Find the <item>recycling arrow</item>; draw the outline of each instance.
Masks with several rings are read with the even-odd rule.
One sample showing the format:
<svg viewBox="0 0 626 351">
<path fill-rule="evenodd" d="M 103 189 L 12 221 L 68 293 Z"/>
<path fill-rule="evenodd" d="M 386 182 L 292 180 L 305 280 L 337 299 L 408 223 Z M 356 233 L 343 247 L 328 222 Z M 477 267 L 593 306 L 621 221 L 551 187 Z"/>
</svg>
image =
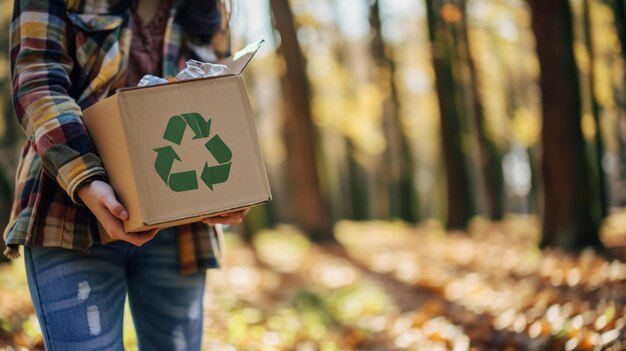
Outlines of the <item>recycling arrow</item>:
<svg viewBox="0 0 626 351">
<path fill-rule="evenodd" d="M 206 162 L 201 176 L 201 178 L 206 185 L 212 190 L 214 184 L 225 182 L 229 176 L 232 157 L 232 153 L 231 151 L 218 135 L 216 135 L 208 141 L 205 145 L 206 148 L 213 157 L 217 160 L 220 165 L 209 167 Z"/>
<path fill-rule="evenodd" d="M 176 115 L 170 118 L 167 125 L 163 138 L 180 146 L 186 126 L 189 126 L 194 133 L 193 139 L 207 138 L 209 135 L 211 124 L 211 119 L 205 121 L 203 117 L 198 113 L 185 113 L 187 114 Z"/>
<path fill-rule="evenodd" d="M 178 192 L 199 189 L 198 173 L 200 173 L 200 179 L 212 191 L 215 184 L 223 183 L 228 180 L 232 162 L 232 152 L 219 135 L 214 135 L 204 145 L 209 154 L 217 161 L 218 165 L 212 166 L 205 162 L 201 172 L 193 170 L 171 173 L 175 161 L 183 162 L 171 145 L 161 147 L 153 149 L 157 154 L 155 161 L 155 170 L 164 183 L 173 191 Z M 181 145 L 186 128 L 189 127 L 194 134 L 193 139 L 210 138 L 211 119 L 206 120 L 198 113 L 185 113 L 172 116 L 168 122 L 162 139 L 177 145 Z"/>
</svg>

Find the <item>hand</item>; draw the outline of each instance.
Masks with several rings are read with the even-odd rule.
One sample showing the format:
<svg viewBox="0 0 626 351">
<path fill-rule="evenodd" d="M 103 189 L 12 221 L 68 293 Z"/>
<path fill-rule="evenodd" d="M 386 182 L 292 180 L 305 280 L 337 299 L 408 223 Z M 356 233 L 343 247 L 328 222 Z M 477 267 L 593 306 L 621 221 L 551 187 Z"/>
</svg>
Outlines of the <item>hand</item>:
<svg viewBox="0 0 626 351">
<path fill-rule="evenodd" d="M 112 188 L 107 182 L 96 180 L 80 186 L 77 190 L 78 196 L 97 218 L 107 232 L 112 238 L 125 241 L 137 246 L 141 246 L 152 239 L 158 231 L 158 229 L 153 229 L 145 232 L 127 233 L 124 230 L 122 221 L 128 219 L 128 212 L 121 203 L 119 203 Z"/>
<path fill-rule="evenodd" d="M 246 207 L 246 209 L 225 213 L 216 216 L 205 218 L 201 221 L 207 224 L 213 224 L 211 225 L 220 224 L 240 224 L 245 216 L 247 215 L 250 209 Z"/>
</svg>

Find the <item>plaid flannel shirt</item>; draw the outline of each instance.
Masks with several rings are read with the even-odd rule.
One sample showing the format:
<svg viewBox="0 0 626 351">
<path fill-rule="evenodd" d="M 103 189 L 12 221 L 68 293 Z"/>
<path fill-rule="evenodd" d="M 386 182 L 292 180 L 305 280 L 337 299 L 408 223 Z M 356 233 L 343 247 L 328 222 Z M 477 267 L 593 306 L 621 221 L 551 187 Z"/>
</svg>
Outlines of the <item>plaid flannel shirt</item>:
<svg viewBox="0 0 626 351">
<path fill-rule="evenodd" d="M 11 65 L 14 107 L 18 118 L 28 138 L 21 155 L 16 177 L 16 196 L 11 213 L 10 223 L 3 234 L 10 254 L 16 255 L 18 246 L 60 247 L 85 251 L 100 240 L 96 218 L 80 203 L 76 193 L 77 188 L 86 181 L 107 177 L 102 162 L 96 153 L 81 118 L 83 110 L 122 87 L 132 34 L 129 28 L 131 14 L 128 0 L 16 0 L 11 27 Z M 188 274 L 206 269 L 219 267 L 222 248 L 221 228 L 198 223 L 177 227 L 182 272 Z M 165 77 L 174 76 L 193 52 L 185 46 L 180 26 L 175 21 L 174 5 L 164 34 L 163 73 Z"/>
</svg>

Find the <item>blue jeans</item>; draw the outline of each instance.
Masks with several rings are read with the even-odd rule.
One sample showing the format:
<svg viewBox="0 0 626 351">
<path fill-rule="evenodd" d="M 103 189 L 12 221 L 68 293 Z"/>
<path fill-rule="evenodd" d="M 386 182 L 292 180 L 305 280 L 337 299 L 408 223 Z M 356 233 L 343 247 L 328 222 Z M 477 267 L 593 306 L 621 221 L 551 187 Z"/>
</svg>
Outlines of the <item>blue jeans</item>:
<svg viewBox="0 0 626 351">
<path fill-rule="evenodd" d="M 123 350 L 123 316 L 126 293 L 128 296 L 140 350 L 201 350 L 203 298 L 206 275 L 202 273 L 186 276 L 180 274 L 177 240 L 173 230 L 163 230 L 152 240 L 141 247 L 136 247 L 129 243 L 118 241 L 105 245 L 94 245 L 88 254 L 60 248 L 25 248 L 26 270 L 31 297 L 40 323 L 47 351 L 94 350 Z"/>
</svg>

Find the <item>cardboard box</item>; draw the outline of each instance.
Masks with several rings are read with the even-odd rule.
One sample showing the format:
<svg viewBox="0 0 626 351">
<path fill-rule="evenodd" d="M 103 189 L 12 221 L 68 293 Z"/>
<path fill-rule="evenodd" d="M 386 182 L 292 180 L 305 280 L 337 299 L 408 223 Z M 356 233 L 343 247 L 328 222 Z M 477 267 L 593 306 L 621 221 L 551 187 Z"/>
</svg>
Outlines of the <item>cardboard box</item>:
<svg viewBox="0 0 626 351">
<path fill-rule="evenodd" d="M 130 218 L 124 222 L 124 229 L 128 232 L 144 231 L 153 228 L 165 228 L 198 221 L 209 216 L 264 203 L 272 199 L 257 136 L 253 111 L 241 73 L 262 42 L 256 42 L 235 55 L 226 63 L 233 74 L 225 76 L 184 81 L 145 87 L 121 89 L 114 95 L 97 103 L 84 111 L 83 120 L 103 162 L 110 182 L 122 204 L 127 208 Z"/>
</svg>

